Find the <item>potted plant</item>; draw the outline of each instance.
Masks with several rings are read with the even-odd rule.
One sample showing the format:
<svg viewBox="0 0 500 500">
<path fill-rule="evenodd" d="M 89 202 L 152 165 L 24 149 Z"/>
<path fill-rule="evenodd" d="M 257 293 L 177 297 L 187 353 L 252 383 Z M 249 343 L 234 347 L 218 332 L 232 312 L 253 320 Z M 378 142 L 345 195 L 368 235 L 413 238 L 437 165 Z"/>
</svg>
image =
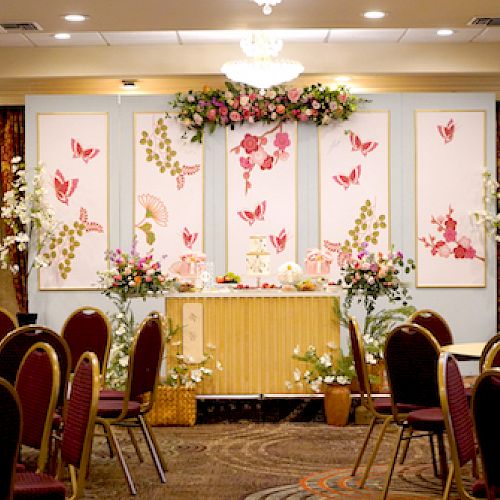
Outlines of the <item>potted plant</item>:
<svg viewBox="0 0 500 500">
<path fill-rule="evenodd" d="M 344 354 L 342 350 L 336 347 L 331 343 L 327 343 L 328 350 L 320 355 L 314 345 L 310 345 L 304 353 L 300 353 L 300 347 L 296 346 L 293 352 L 293 359 L 304 362 L 308 365 L 307 369 L 302 373 L 298 367 L 294 371 L 294 382 L 302 387 L 304 381 L 316 393 L 324 392 L 324 405 L 326 421 L 330 425 L 342 426 L 347 424 L 350 408 L 350 385 L 354 372 L 352 356 Z M 293 385 L 287 381 L 287 385 L 290 389 Z"/>
<path fill-rule="evenodd" d="M 167 349 L 167 375 L 161 378 L 161 385 L 157 388 L 156 399 L 152 409 L 148 415 L 148 419 L 151 425 L 176 425 L 193 426 L 196 422 L 196 387 L 208 377 L 212 377 L 214 369 L 223 370 L 220 361 L 216 360 L 212 352 L 204 354 L 199 363 L 181 353 L 182 341 L 179 337 L 182 332 L 182 326 L 178 325 L 174 326 L 171 318 L 166 318 L 164 326 L 165 338 Z M 211 351 L 215 351 L 215 346 L 208 344 L 207 349 Z M 173 348 L 169 351 L 169 346 Z"/>
<path fill-rule="evenodd" d="M 40 164 L 35 168 L 32 182 L 28 184 L 26 168 L 21 157 L 14 157 L 11 161 L 13 178 L 12 188 L 3 194 L 3 202 L 1 208 L 1 215 L 5 230 L 4 234 L 0 241 L 0 264 L 3 269 L 9 269 L 13 275 L 17 301 L 19 309 L 18 318 L 19 323 L 25 323 L 36 322 L 36 315 L 22 316 L 29 314 L 28 289 L 29 276 L 33 270 L 49 266 L 53 259 L 52 253 L 45 251 L 49 242 L 55 237 L 60 224 L 55 218 L 53 209 L 48 205 L 45 198 L 46 192 L 43 186 L 44 169 Z"/>
</svg>

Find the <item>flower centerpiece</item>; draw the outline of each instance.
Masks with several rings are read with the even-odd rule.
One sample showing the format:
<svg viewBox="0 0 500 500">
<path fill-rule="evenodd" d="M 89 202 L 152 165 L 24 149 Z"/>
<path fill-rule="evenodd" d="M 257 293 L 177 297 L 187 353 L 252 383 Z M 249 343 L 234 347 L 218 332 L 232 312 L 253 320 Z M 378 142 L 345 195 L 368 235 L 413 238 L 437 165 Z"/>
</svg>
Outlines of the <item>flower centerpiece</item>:
<svg viewBox="0 0 500 500">
<path fill-rule="evenodd" d="M 292 287 L 302 279 L 303 275 L 303 271 L 300 265 L 294 262 L 290 261 L 282 264 L 278 269 L 278 279 L 283 285 Z"/>
<path fill-rule="evenodd" d="M 318 84 L 302 88 L 287 88 L 283 86 L 273 86 L 263 93 L 251 86 L 225 82 L 225 89 L 214 89 L 206 88 L 201 91 L 190 91 L 186 94 L 178 93 L 170 104 L 178 114 L 179 120 L 194 134 L 190 141 L 202 142 L 203 131 L 206 125 L 211 134 L 219 126 L 228 126 L 232 128 L 237 124 L 262 122 L 291 121 L 312 122 L 318 125 L 325 125 L 334 120 L 346 120 L 356 109 L 360 99 L 352 95 L 346 87 L 341 85 L 334 89 Z"/>
<path fill-rule="evenodd" d="M 0 242 L 0 264 L 2 269 L 9 269 L 14 276 L 14 281 L 16 288 L 18 305 L 21 312 L 27 313 L 29 309 L 28 296 L 28 281 L 32 270 L 48 267 L 55 256 L 52 252 L 44 252 L 49 243 L 56 235 L 59 225 L 53 210 L 46 201 L 46 191 L 43 185 L 44 170 L 41 164 L 36 166 L 32 182 L 28 184 L 27 174 L 25 164 L 20 157 L 15 157 L 11 160 L 13 179 L 12 188 L 3 194 L 3 203 L 1 207 L 1 215 L 5 230 L 5 234 Z"/>
<path fill-rule="evenodd" d="M 500 225 L 500 214 L 497 210 L 500 197 L 500 193 L 499 189 L 500 185 L 492 176 L 491 172 L 485 171 L 483 175 L 484 203 L 484 210 L 471 213 L 475 222 L 479 225 L 484 225 L 487 234 L 492 235 L 498 243 L 500 241 L 500 236 L 498 232 Z"/>
<path fill-rule="evenodd" d="M 103 294 L 111 299 L 118 311 L 110 315 L 113 329 L 113 338 L 106 375 L 106 384 L 115 389 L 123 389 L 127 380 L 128 368 L 128 353 L 131 341 L 135 333 L 136 325 L 131 305 L 131 298 L 141 297 L 145 300 L 148 297 L 157 295 L 168 290 L 172 282 L 168 275 L 162 272 L 160 262 L 154 260 L 151 253 L 141 258 L 136 249 L 136 239 L 129 254 L 119 249 L 109 252 L 107 256 L 111 265 L 110 269 L 98 272 L 99 285 Z"/>
</svg>

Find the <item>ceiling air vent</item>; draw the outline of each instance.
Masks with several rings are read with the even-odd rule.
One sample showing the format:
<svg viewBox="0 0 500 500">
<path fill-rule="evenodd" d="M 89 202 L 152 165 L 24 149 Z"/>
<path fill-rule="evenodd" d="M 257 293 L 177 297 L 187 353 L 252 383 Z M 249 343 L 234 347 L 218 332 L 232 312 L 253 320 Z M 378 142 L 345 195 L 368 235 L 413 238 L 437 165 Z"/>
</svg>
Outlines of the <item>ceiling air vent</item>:
<svg viewBox="0 0 500 500">
<path fill-rule="evenodd" d="M 0 32 L 12 32 L 27 31 L 31 32 L 36 31 L 43 31 L 42 27 L 36 22 L 22 22 L 18 23 L 0 23 Z"/>
<path fill-rule="evenodd" d="M 480 26 L 500 26 L 500 18 L 496 17 L 495 18 L 491 17 L 474 17 L 466 24 L 473 26 L 479 25 Z"/>
</svg>

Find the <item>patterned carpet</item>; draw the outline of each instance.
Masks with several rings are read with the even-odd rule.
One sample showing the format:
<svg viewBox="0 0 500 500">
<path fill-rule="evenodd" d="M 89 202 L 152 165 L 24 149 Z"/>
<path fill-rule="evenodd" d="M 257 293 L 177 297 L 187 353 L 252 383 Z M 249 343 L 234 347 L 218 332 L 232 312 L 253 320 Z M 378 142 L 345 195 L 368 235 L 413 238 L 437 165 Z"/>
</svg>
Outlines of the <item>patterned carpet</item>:
<svg viewBox="0 0 500 500">
<path fill-rule="evenodd" d="M 204 424 L 190 428 L 174 427 L 154 428 L 169 468 L 166 485 L 160 484 L 143 440 L 139 440 L 146 462 L 140 464 L 125 432 L 119 435 L 138 490 L 137 498 L 150 500 L 161 499 L 193 500 L 198 499 L 236 499 L 261 500 L 334 498 L 341 499 L 373 499 L 378 498 L 385 472 L 384 463 L 392 448 L 393 432 L 382 447 L 379 458 L 365 490 L 355 488 L 360 476 L 350 477 L 350 468 L 367 427 L 357 426 L 338 428 L 315 422 L 311 423 L 250 423 Z M 431 499 L 440 497 L 440 481 L 433 477 L 427 439 L 413 440 L 406 464 L 397 466 L 389 498 L 394 500 L 411 499 Z M 95 438 L 92 467 L 84 498 L 102 498 L 131 499 L 118 463 L 109 458 L 103 438 Z"/>
</svg>

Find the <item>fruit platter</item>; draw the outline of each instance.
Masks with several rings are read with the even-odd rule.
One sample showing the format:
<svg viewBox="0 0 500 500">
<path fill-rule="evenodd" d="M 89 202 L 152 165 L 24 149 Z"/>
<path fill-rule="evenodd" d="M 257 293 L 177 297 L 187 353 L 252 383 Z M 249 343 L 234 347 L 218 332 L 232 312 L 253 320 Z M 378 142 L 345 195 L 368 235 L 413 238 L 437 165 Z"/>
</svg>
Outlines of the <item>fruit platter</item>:
<svg viewBox="0 0 500 500">
<path fill-rule="evenodd" d="M 216 283 L 219 284 L 236 284 L 240 283 L 241 279 L 240 276 L 234 273 L 230 272 L 229 272 L 224 275 L 222 275 L 216 276 Z"/>
</svg>

